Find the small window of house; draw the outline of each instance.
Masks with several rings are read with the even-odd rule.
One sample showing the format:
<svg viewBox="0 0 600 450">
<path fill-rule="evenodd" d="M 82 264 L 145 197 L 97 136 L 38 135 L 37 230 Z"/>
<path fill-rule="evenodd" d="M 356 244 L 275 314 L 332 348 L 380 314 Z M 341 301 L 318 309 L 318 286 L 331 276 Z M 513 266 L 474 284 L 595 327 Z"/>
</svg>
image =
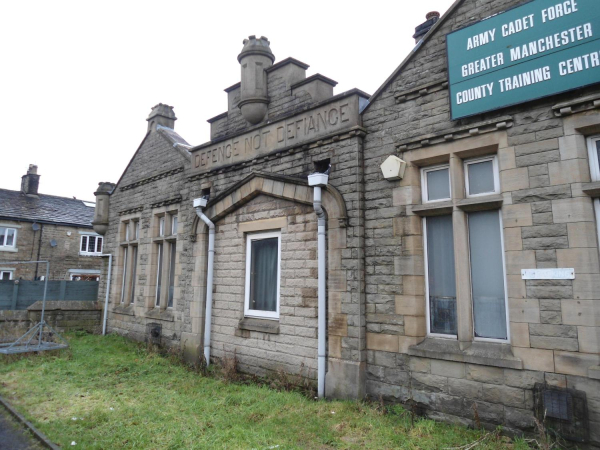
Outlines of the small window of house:
<svg viewBox="0 0 600 450">
<path fill-rule="evenodd" d="M 165 234 L 165 216 L 161 216 L 159 219 L 159 236 L 164 236 Z"/>
<path fill-rule="evenodd" d="M 467 197 L 474 197 L 499 193 L 499 181 L 497 165 L 497 159 L 494 155 L 493 157 L 483 158 L 465 161 L 465 184 L 467 193 Z"/>
<path fill-rule="evenodd" d="M 86 255 L 97 256 L 102 254 L 103 238 L 104 237 L 92 235 L 81 235 L 80 255 Z"/>
<path fill-rule="evenodd" d="M 159 243 L 157 246 L 157 271 L 156 294 L 156 301 L 155 303 L 156 307 L 160 307 L 161 293 L 162 284 L 163 260 L 163 243 Z"/>
<path fill-rule="evenodd" d="M 448 165 L 432 167 L 422 169 L 423 203 L 438 201 L 450 200 L 450 173 Z"/>
<path fill-rule="evenodd" d="M 600 181 L 600 136 L 594 136 L 589 138 L 588 139 L 588 150 L 590 170 L 591 180 L 592 182 L 596 182 Z M 594 198 L 593 201 L 596 218 L 597 230 L 599 242 L 600 242 L 600 198 Z"/>
<path fill-rule="evenodd" d="M 177 215 L 172 215 L 171 218 L 172 218 L 171 223 L 172 224 L 171 235 L 175 236 L 176 235 L 177 235 L 178 222 L 178 218 Z"/>
<path fill-rule="evenodd" d="M 0 227 L 0 247 L 9 248 L 14 248 L 16 245 L 17 230 L 13 228 Z"/>
<path fill-rule="evenodd" d="M 137 240 L 140 238 L 140 221 L 138 220 L 134 222 L 134 239 Z"/>
<path fill-rule="evenodd" d="M 245 306 L 245 315 L 273 319 L 279 318 L 280 270 L 281 232 L 268 232 L 264 233 L 251 234 L 247 236 L 246 263 Z"/>
<path fill-rule="evenodd" d="M 125 222 L 124 224 L 125 230 L 125 241 L 129 241 L 130 239 L 130 224 L 129 222 Z"/>
<path fill-rule="evenodd" d="M 0 272 L 0 281 L 9 281 L 13 279 L 13 271 L 9 270 L 3 270 L 1 271 Z"/>
</svg>

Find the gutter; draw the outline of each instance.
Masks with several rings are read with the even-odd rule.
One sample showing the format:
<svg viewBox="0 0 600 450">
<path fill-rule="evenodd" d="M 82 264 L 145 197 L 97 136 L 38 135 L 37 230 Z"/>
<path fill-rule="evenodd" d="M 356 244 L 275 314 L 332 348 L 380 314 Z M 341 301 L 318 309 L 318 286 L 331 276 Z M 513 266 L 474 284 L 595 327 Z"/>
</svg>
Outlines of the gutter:
<svg viewBox="0 0 600 450">
<path fill-rule="evenodd" d="M 204 345 L 204 356 L 207 368 L 210 364 L 210 341 L 211 337 L 212 309 L 213 281 L 215 235 L 215 224 L 203 213 L 203 209 L 206 205 L 208 201 L 207 197 L 201 198 L 195 199 L 193 203 L 196 213 L 201 220 L 208 226 L 209 230 L 208 255 L 207 280 L 206 305 L 205 320 Z"/>
<path fill-rule="evenodd" d="M 327 338 L 326 319 L 326 269 L 325 265 L 326 259 L 326 220 L 325 213 L 322 207 L 322 187 L 326 187 L 328 182 L 328 173 L 316 173 L 309 175 L 309 186 L 314 186 L 313 197 L 313 206 L 318 219 L 318 398 L 324 398 L 325 394 L 326 354 L 326 342 Z"/>
</svg>

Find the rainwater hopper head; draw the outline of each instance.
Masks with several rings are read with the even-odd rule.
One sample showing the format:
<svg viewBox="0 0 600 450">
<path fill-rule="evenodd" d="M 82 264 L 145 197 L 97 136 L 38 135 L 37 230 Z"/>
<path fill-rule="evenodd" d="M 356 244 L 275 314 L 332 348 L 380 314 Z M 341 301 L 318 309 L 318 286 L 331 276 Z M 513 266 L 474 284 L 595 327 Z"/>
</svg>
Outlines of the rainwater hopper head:
<svg viewBox="0 0 600 450">
<path fill-rule="evenodd" d="M 238 60 L 241 66 L 241 89 L 239 106 L 243 116 L 250 124 L 254 125 L 260 123 L 265 117 L 267 113 L 269 100 L 267 93 L 267 74 L 266 70 L 272 66 L 275 58 L 270 48 L 270 42 L 266 37 L 262 36 L 259 38 L 253 35 L 243 41 L 244 46 L 241 52 L 238 56 Z"/>
</svg>

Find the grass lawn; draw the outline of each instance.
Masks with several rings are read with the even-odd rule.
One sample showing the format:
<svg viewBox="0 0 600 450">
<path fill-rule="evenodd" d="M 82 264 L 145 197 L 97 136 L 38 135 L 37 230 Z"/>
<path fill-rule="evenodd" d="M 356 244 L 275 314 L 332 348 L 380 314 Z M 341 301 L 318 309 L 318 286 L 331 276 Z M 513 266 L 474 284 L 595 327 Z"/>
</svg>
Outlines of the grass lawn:
<svg viewBox="0 0 600 450">
<path fill-rule="evenodd" d="M 206 378 L 167 357 L 147 351 L 145 347 L 118 336 L 67 335 L 72 348 L 59 354 L 46 354 L 15 357 L 0 356 L 0 394 L 10 402 L 54 442 L 64 448 L 109 449 L 121 448 L 180 449 L 205 448 L 283 449 L 298 448 L 322 449 L 335 448 L 377 448 L 439 449 L 462 446 L 476 441 L 487 433 L 418 419 L 412 427 L 410 415 L 398 406 L 383 409 L 377 405 L 362 402 L 314 401 L 297 392 L 279 392 L 264 386 L 228 383 L 215 374 Z M 525 442 L 489 435 L 476 449 L 527 448 Z"/>
</svg>

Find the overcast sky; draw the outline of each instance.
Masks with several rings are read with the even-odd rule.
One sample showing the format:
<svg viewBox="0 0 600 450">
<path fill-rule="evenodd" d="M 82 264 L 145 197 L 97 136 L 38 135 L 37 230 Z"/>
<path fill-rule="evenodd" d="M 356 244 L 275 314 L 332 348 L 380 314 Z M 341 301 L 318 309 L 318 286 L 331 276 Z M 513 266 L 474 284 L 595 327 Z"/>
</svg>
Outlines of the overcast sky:
<svg viewBox="0 0 600 450">
<path fill-rule="evenodd" d="M 94 200 L 93 193 L 99 181 L 116 182 L 145 135 L 150 108 L 160 102 L 174 106 L 178 120 L 174 129 L 194 146 L 210 140 L 207 119 L 226 111 L 227 107 L 225 88 L 239 81 L 240 71 L 237 55 L 241 51 L 243 39 L 252 34 L 268 37 L 277 62 L 291 56 L 310 65 L 306 75 L 320 73 L 337 81 L 336 94 L 355 87 L 372 95 L 414 47 L 414 27 L 423 22 L 428 11 L 436 10 L 443 14 L 454 0 L 330 1 L 285 2 L 281 1 L 130 1 L 3 1 L 0 19 L 0 37 L 2 44 L 1 99 L 0 115 L 3 132 L 0 169 L 0 188 L 19 190 L 21 177 L 31 163 L 39 166 L 41 193 Z"/>
</svg>

